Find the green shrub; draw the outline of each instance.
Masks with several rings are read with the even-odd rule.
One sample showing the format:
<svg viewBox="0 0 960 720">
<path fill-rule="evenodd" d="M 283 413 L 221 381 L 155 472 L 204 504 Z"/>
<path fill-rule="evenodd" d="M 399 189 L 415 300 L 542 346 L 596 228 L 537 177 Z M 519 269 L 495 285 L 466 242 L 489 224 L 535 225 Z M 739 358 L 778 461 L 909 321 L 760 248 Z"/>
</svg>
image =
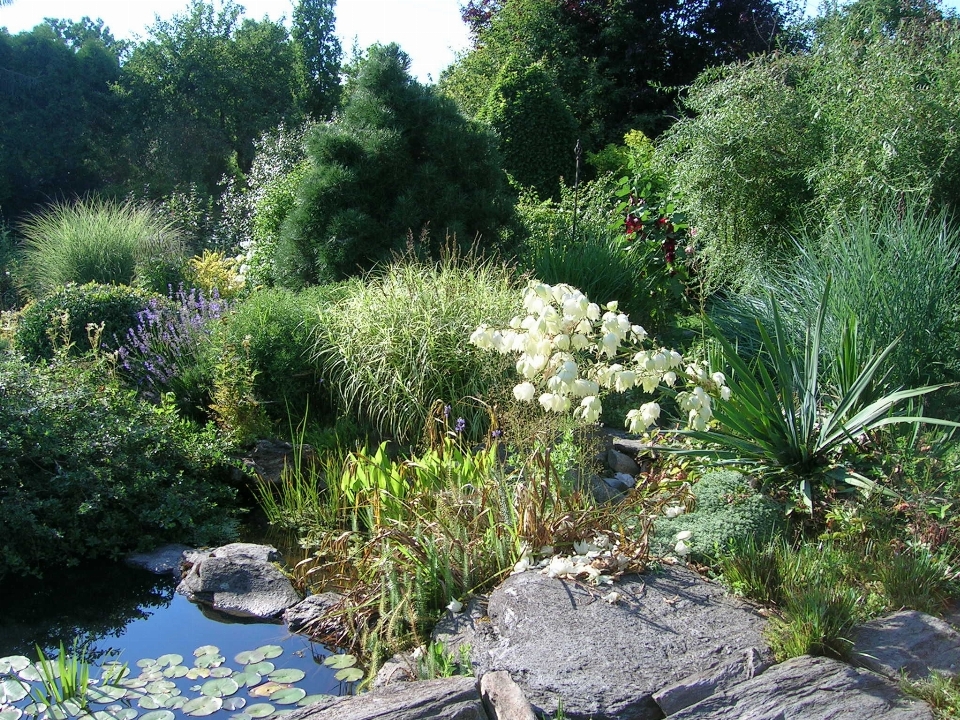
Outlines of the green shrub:
<svg viewBox="0 0 960 720">
<path fill-rule="evenodd" d="M 669 551 L 677 532 L 689 531 L 693 534 L 686 542 L 695 558 L 711 558 L 724 554 L 731 548 L 752 539 L 769 540 L 780 530 L 784 516 L 783 507 L 755 490 L 744 475 L 730 470 L 714 470 L 706 473 L 692 488 L 697 504 L 693 512 L 672 518 L 658 518 L 654 525 L 653 541 Z"/>
<path fill-rule="evenodd" d="M 100 337 L 102 350 L 114 351 L 123 343 L 128 330 L 137 325 L 139 313 L 148 306 L 151 300 L 157 300 L 157 296 L 135 288 L 119 285 L 103 285 L 91 283 L 84 285 L 68 285 L 40 300 L 30 302 L 23 310 L 18 322 L 15 338 L 17 350 L 30 359 L 52 358 L 55 348 L 54 343 L 72 343 L 71 354 L 78 355 L 92 350 L 88 341 L 88 324 L 104 324 Z M 65 327 L 63 319 L 69 319 Z"/>
<path fill-rule="evenodd" d="M 85 200 L 72 205 L 60 204 L 28 218 L 20 227 L 23 238 L 22 280 L 36 297 L 41 297 L 68 283 L 95 283 L 132 284 L 142 268 L 176 265 L 183 254 L 183 246 L 178 232 L 173 225 L 162 219 L 148 206 L 97 200 Z"/>
<path fill-rule="evenodd" d="M 8 311 L 20 306 L 19 293 L 16 282 L 18 261 L 16 253 L 16 247 L 13 235 L 5 225 L 0 224 L 0 311 Z"/>
<path fill-rule="evenodd" d="M 328 404 L 326 393 L 322 390 L 317 365 L 312 361 L 313 334 L 319 321 L 319 308 L 326 303 L 323 287 L 298 293 L 281 289 L 268 289 L 257 291 L 235 307 L 226 324 L 220 328 L 214 344 L 245 348 L 254 372 L 254 392 L 274 421 L 286 423 L 289 412 L 298 417 L 303 416 L 309 404 L 314 418 L 318 418 L 318 412 Z"/>
<path fill-rule="evenodd" d="M 110 557 L 172 541 L 200 544 L 222 541 L 232 534 L 231 488 L 225 484 L 228 474 L 221 443 L 214 434 L 181 421 L 169 405 L 158 407 L 139 401 L 131 391 L 122 389 L 95 369 L 78 364 L 33 365 L 10 357 L 0 357 L 0 533 L 4 538 L 0 558 L 0 575 L 39 574 L 54 565 L 73 564 L 84 558 Z"/>
<path fill-rule="evenodd" d="M 372 47 L 354 70 L 342 111 L 333 121 L 316 127 L 306 139 L 310 168 L 298 191 L 298 200 L 285 221 L 277 256 L 279 283 L 295 288 L 365 272 L 404 248 L 408 234 L 429 239 L 422 231 L 429 226 L 433 240 L 426 250 L 436 254 L 447 236 L 468 244 L 480 236 L 486 244 L 496 241 L 500 227 L 510 219 L 512 206 L 492 138 L 481 127 L 464 119 L 453 103 L 409 77 L 409 59 L 396 45 Z"/>
<path fill-rule="evenodd" d="M 511 273 L 503 266 L 470 258 L 447 257 L 434 265 L 407 258 L 361 280 L 344 284 L 341 297 L 321 308 L 314 352 L 322 374 L 331 384 L 331 392 L 342 405 L 341 410 L 355 415 L 379 431 L 403 441 L 417 440 L 433 403 L 439 399 L 452 406 L 452 417 L 464 417 L 471 435 L 485 427 L 485 411 L 476 407 L 469 398 L 488 398 L 495 389 L 503 387 L 510 360 L 493 358 L 467 342 L 472 332 L 482 322 L 505 323 L 519 311 L 519 293 Z"/>
</svg>

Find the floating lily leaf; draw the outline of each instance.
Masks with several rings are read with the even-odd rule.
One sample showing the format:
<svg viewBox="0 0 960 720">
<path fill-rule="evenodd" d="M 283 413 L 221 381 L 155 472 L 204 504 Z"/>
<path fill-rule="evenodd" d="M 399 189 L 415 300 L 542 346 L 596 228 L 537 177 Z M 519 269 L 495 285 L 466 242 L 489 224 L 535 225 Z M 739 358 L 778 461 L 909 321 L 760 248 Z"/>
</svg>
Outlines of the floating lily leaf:
<svg viewBox="0 0 960 720">
<path fill-rule="evenodd" d="M 145 688 L 146 692 L 150 694 L 162 694 L 169 693 L 176 688 L 176 684 L 170 680 L 159 680 L 149 683 Z"/>
<path fill-rule="evenodd" d="M 199 657 L 206 655 L 214 655 L 219 654 L 220 650 L 217 646 L 209 645 L 198 647 L 198 648 L 193 651 L 194 656 Z"/>
<path fill-rule="evenodd" d="M 47 706 L 45 716 L 49 720 L 66 720 L 70 712 L 59 704 L 54 704 L 56 705 Z"/>
<path fill-rule="evenodd" d="M 299 669 L 294 669 L 278 669 L 268 675 L 269 680 L 281 683 L 297 683 L 305 677 L 305 672 Z"/>
<path fill-rule="evenodd" d="M 115 716 L 110 712 L 106 710 L 101 710 L 93 713 L 90 717 L 94 720 L 115 720 Z M 90 720 L 85 717 L 84 720 Z"/>
<path fill-rule="evenodd" d="M 269 696 L 271 702 L 283 705 L 296 703 L 307 695 L 306 691 L 301 688 L 288 688 L 277 691 Z"/>
<path fill-rule="evenodd" d="M 126 688 L 135 689 L 144 688 L 148 684 L 147 680 L 141 677 L 126 679 L 120 681 L 119 685 Z"/>
<path fill-rule="evenodd" d="M 0 703 L 4 704 L 9 703 L 17 702 L 25 698 L 29 693 L 29 686 L 22 682 L 13 678 L 0 681 Z"/>
<path fill-rule="evenodd" d="M 181 665 L 175 665 L 167 668 L 163 671 L 163 676 L 167 678 L 178 678 L 186 676 L 190 670 L 187 666 Z"/>
<path fill-rule="evenodd" d="M 312 704 L 333 698 L 335 696 L 328 694 L 316 694 L 312 695 L 308 695 L 300 700 L 297 704 L 300 707 L 305 707 Z"/>
<path fill-rule="evenodd" d="M 273 663 L 266 661 L 261 661 L 263 662 L 249 664 L 243 669 L 247 672 L 252 672 L 259 673 L 263 676 L 272 672 L 276 669 Z"/>
<path fill-rule="evenodd" d="M 153 696 L 147 695 L 143 695 L 136 701 L 139 707 L 145 710 L 157 710 L 162 708 L 162 704 Z"/>
<path fill-rule="evenodd" d="M 268 703 L 258 703 L 250 705 L 245 708 L 244 714 L 252 718 L 265 718 L 271 715 L 275 712 L 274 706 Z"/>
<path fill-rule="evenodd" d="M 148 683 L 153 681 L 162 680 L 164 676 L 161 670 L 158 666 L 153 666 L 155 667 L 147 671 L 142 672 L 139 677 L 147 681 Z"/>
<path fill-rule="evenodd" d="M 225 678 L 229 677 L 233 674 L 233 670 L 228 667 L 223 666 L 219 667 L 215 667 L 210 669 L 210 677 L 215 678 Z"/>
<path fill-rule="evenodd" d="M 223 709 L 228 711 L 241 710 L 246 704 L 246 699 L 242 697 L 230 697 L 223 699 Z"/>
<path fill-rule="evenodd" d="M 144 696 L 143 690 L 139 689 L 129 689 L 124 693 L 123 699 L 128 700 L 135 701 Z"/>
<path fill-rule="evenodd" d="M 201 678 L 206 678 L 210 676 L 210 670 L 207 668 L 195 668 L 197 667 L 189 669 L 185 676 L 188 679 L 195 680 Z"/>
<path fill-rule="evenodd" d="M 283 648 L 278 645 L 265 645 L 256 649 L 256 651 L 262 653 L 265 659 L 272 659 L 280 656 L 283 652 Z"/>
<path fill-rule="evenodd" d="M 21 679 L 27 682 L 42 682 L 42 675 L 36 666 L 30 663 L 28 666 L 18 671 L 17 674 Z"/>
<path fill-rule="evenodd" d="M 261 674 L 247 670 L 241 672 L 237 672 L 232 675 L 233 679 L 236 680 L 239 685 L 243 686 L 252 687 L 258 685 L 262 680 Z"/>
<path fill-rule="evenodd" d="M 0 674 L 9 674 L 12 672 L 19 672 L 32 664 L 29 658 L 21 655 L 13 655 L 0 658 Z"/>
<path fill-rule="evenodd" d="M 217 697 L 221 698 L 236 693 L 239 688 L 239 684 L 232 678 L 224 678 L 220 679 L 215 679 L 207 681 L 201 688 L 201 693 L 206 696 Z"/>
<path fill-rule="evenodd" d="M 178 654 L 166 654 L 157 658 L 156 662 L 160 667 L 180 665 L 183 661 L 183 656 Z"/>
<path fill-rule="evenodd" d="M 248 651 L 244 651 L 237 654 L 234 659 L 236 663 L 243 665 L 260 662 L 265 659 L 263 653 L 257 650 L 252 650 Z"/>
<path fill-rule="evenodd" d="M 113 661 L 105 663 L 101 668 L 101 682 L 108 684 L 117 684 L 122 679 L 130 676 L 130 670 L 128 665 Z"/>
<path fill-rule="evenodd" d="M 253 720 L 251 716 L 245 713 L 237 713 L 231 716 L 230 715 L 230 720 Z"/>
<path fill-rule="evenodd" d="M 354 667 L 349 668 L 345 668 L 338 671 L 335 675 L 336 679 L 342 682 L 355 682 L 363 678 L 364 672 L 358 668 Z"/>
<path fill-rule="evenodd" d="M 222 699 L 218 697 L 202 696 L 189 701 L 181 707 L 181 711 L 186 714 L 192 716 L 206 716 L 218 711 L 222 706 Z"/>
<path fill-rule="evenodd" d="M 175 696 L 171 696 L 164 704 L 164 708 L 172 710 L 176 710 L 183 707 L 189 699 L 181 695 L 177 695 Z"/>
<path fill-rule="evenodd" d="M 209 668 L 216 667 L 224 663 L 226 659 L 224 656 L 214 653 L 199 656 L 195 661 L 195 665 L 199 668 Z"/>
<path fill-rule="evenodd" d="M 249 695 L 257 697 L 268 697 L 273 693 L 279 690 L 288 688 L 291 686 L 273 682 L 267 682 L 249 689 Z"/>
<path fill-rule="evenodd" d="M 95 686 L 87 688 L 87 698 L 92 702 L 100 704 L 105 704 L 117 701 L 126 695 L 126 690 L 122 687 L 110 685 L 103 686 Z"/>
<path fill-rule="evenodd" d="M 10 706 L 0 706 L 0 720 L 20 720 L 23 714 L 22 710 L 16 707 Z"/>
<path fill-rule="evenodd" d="M 140 720 L 175 720 L 175 714 L 169 710 L 163 709 L 159 710 L 156 710 L 146 713 L 140 717 Z"/>
<path fill-rule="evenodd" d="M 136 661 L 136 666 L 140 668 L 144 668 L 155 667 L 157 664 L 157 660 L 149 658 L 144 658 Z"/>
<path fill-rule="evenodd" d="M 356 665 L 357 661 L 356 657 L 351 654 L 342 654 L 338 655 L 333 655 L 325 658 L 323 665 L 337 669 L 349 668 Z"/>
<path fill-rule="evenodd" d="M 126 707 L 118 705 L 113 705 L 104 709 L 116 720 L 132 720 L 138 716 L 138 711 L 131 707 Z"/>
<path fill-rule="evenodd" d="M 47 705 L 43 704 L 32 703 L 27 705 L 23 708 L 23 714 L 30 716 L 38 716 L 46 712 Z"/>
</svg>

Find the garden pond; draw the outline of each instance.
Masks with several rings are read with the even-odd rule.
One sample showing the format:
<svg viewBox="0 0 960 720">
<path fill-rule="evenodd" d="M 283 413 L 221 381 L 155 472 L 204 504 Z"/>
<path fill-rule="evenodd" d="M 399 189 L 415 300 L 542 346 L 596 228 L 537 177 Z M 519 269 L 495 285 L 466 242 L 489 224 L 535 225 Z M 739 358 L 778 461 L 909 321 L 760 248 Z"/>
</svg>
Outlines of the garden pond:
<svg viewBox="0 0 960 720">
<path fill-rule="evenodd" d="M 172 575 L 158 575 L 119 563 L 102 563 L 50 572 L 44 580 L 14 579 L 0 591 L 0 720 L 20 720 L 45 709 L 47 717 L 60 720 L 82 713 L 75 703 L 63 703 L 63 709 L 37 708 L 37 699 L 53 696 L 42 676 L 77 674 L 78 668 L 61 670 L 56 662 L 38 663 L 38 648 L 48 659 L 59 655 L 63 642 L 67 657 L 81 656 L 90 663 L 89 677 L 99 679 L 91 688 L 89 710 L 97 720 L 169 720 L 200 716 L 237 720 L 278 716 L 325 695 L 351 694 L 355 683 L 338 679 L 360 676 L 348 657 L 303 636 L 290 634 L 284 624 L 236 622 L 201 608 L 175 592 L 177 582 Z M 111 688 L 103 683 L 104 672 L 122 674 Z M 61 680 L 53 685 L 62 690 L 67 683 Z"/>
</svg>

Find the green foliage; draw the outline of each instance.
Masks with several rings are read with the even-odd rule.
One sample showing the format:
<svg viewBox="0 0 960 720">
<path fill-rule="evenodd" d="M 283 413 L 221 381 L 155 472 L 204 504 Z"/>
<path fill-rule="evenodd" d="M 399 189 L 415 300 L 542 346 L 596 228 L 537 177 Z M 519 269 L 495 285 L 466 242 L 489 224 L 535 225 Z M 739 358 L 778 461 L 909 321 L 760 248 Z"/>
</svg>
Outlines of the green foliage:
<svg viewBox="0 0 960 720">
<path fill-rule="evenodd" d="M 137 325 L 138 315 L 156 296 L 135 288 L 119 285 L 100 285 L 92 283 L 84 285 L 68 285 L 51 295 L 28 304 L 22 311 L 17 324 L 15 343 L 18 351 L 30 359 L 52 358 L 57 346 L 70 345 L 70 354 L 80 354 L 102 348 L 91 348 L 88 340 L 89 334 L 88 325 L 104 323 L 99 336 L 103 350 L 116 350 L 123 342 L 129 329 Z"/>
<path fill-rule="evenodd" d="M 473 672 L 469 654 L 471 649 L 467 643 L 459 646 L 458 651 L 459 657 L 448 652 L 441 641 L 432 641 L 417 659 L 417 675 L 420 679 L 424 680 L 462 675 L 472 676 Z"/>
<path fill-rule="evenodd" d="M 95 283 L 133 284 L 140 268 L 157 262 L 175 264 L 182 258 L 183 248 L 179 234 L 170 223 L 161 219 L 150 206 L 93 199 L 70 204 L 57 204 L 26 219 L 19 228 L 23 236 L 22 281 L 36 297 L 41 297 L 68 283 Z"/>
<path fill-rule="evenodd" d="M 429 409 L 438 398 L 451 405 L 453 416 L 465 418 L 468 435 L 480 438 L 485 429 L 485 413 L 469 398 L 488 398 L 504 386 L 509 359 L 496 360 L 465 341 L 482 321 L 507 322 L 519 309 L 519 295 L 511 271 L 492 262 L 468 258 L 447 257 L 436 264 L 426 264 L 407 257 L 366 278 L 344 284 L 339 298 L 321 307 L 314 351 L 322 376 L 330 381 L 330 390 L 345 413 L 352 414 L 375 429 L 401 442 L 415 441 L 423 430 Z"/>
<path fill-rule="evenodd" d="M 19 292 L 15 280 L 17 276 L 18 260 L 15 241 L 13 235 L 6 226 L 0 224 L 0 311 L 8 311 L 20 306 Z"/>
<path fill-rule="evenodd" d="M 451 102 L 409 77 L 409 59 L 396 45 L 372 47 L 355 68 L 342 111 L 333 121 L 316 127 L 307 141 L 310 170 L 299 189 L 298 201 L 286 219 L 278 254 L 279 280 L 284 285 L 299 286 L 348 277 L 389 259 L 391 253 L 403 249 L 408 234 L 429 240 L 429 234 L 421 232 L 429 226 L 434 238 L 425 250 L 436 253 L 445 235 L 469 243 L 479 236 L 488 244 L 496 239 L 499 229 L 511 217 L 504 179 L 491 138 L 480 128 L 464 119 Z"/>
<path fill-rule="evenodd" d="M 256 291 L 234 307 L 225 324 L 220 325 L 213 344 L 217 347 L 227 346 L 244 347 L 253 373 L 253 394 L 258 398 L 269 417 L 276 422 L 284 422 L 290 413 L 299 418 L 304 414 L 308 405 L 316 412 L 326 407 L 326 394 L 321 387 L 316 366 L 311 359 L 312 337 L 319 320 L 319 309 L 336 290 L 327 286 L 299 293 L 278 289 L 267 289 Z"/>
<path fill-rule="evenodd" d="M 235 445 L 242 446 L 250 444 L 270 431 L 270 424 L 263 407 L 253 391 L 257 373 L 252 364 L 249 352 L 249 342 L 244 341 L 238 347 L 228 343 L 220 346 L 220 353 L 214 365 L 210 408 L 213 419 L 224 434 Z"/>
<path fill-rule="evenodd" d="M 742 474 L 728 469 L 706 472 L 692 488 L 697 503 L 693 512 L 672 518 L 658 518 L 654 525 L 652 540 L 669 547 L 677 532 L 685 530 L 693 534 L 686 542 L 695 558 L 707 558 L 723 556 L 731 546 L 757 539 L 772 539 L 782 528 L 784 511 L 782 507 L 753 488 Z"/>
<path fill-rule="evenodd" d="M 711 457 L 728 463 L 758 466 L 765 473 L 783 473 L 799 482 L 799 489 L 808 510 L 812 510 L 813 482 L 841 480 L 863 489 L 873 489 L 873 483 L 836 463 L 835 451 L 863 434 L 897 422 L 915 425 L 922 422 L 956 427 L 949 421 L 895 413 L 908 401 L 936 391 L 942 386 L 926 386 L 890 392 L 878 374 L 897 342 L 878 352 L 866 352 L 854 331 L 844 334 L 835 364 L 842 382 L 833 387 L 821 371 L 821 344 L 830 291 L 828 279 L 814 319 L 807 326 L 803 344 L 795 344 L 782 319 L 778 304 L 772 297 L 773 327 L 769 329 L 757 319 L 761 355 L 757 361 L 748 365 L 735 345 L 726 340 L 709 320 L 712 336 L 722 350 L 731 398 L 716 404 L 712 413 L 719 427 L 707 432 L 679 431 L 706 444 L 707 448 L 680 452 Z"/>
<path fill-rule="evenodd" d="M 169 404 L 158 408 L 137 400 L 134 393 L 117 386 L 94 367 L 57 361 L 50 365 L 32 365 L 10 357 L 0 358 L 0 531 L 6 539 L 0 557 L 0 575 L 42 574 L 52 564 L 72 564 L 83 558 L 117 557 L 133 549 L 143 549 L 174 540 L 203 544 L 232 536 L 231 488 L 223 482 L 228 475 L 221 441 L 209 429 L 201 430 L 179 419 Z"/>
<path fill-rule="evenodd" d="M 339 40 L 335 34 L 335 23 L 334 8 L 336 0 L 298 0 L 293 9 L 291 36 L 294 42 L 297 61 L 304 75 L 303 106 L 315 118 L 328 117 L 339 102 L 339 77 L 342 51 Z"/>
<path fill-rule="evenodd" d="M 794 594 L 789 595 L 783 608 L 783 618 L 774 617 L 770 620 L 766 632 L 766 637 L 778 662 L 804 655 L 824 655 L 840 659 L 846 659 L 853 644 L 850 637 L 857 620 L 857 608 L 861 598 L 851 589 L 839 590 L 809 585 L 798 587 Z"/>
<path fill-rule="evenodd" d="M 955 720 L 960 717 L 960 676 L 954 674 L 948 675 L 937 672 L 932 672 L 929 677 L 923 680 L 915 681 L 905 678 L 901 683 L 901 688 L 905 693 L 921 699 L 931 706 L 938 720 Z"/>
<path fill-rule="evenodd" d="M 477 119 L 489 124 L 497 135 L 505 169 L 520 186 L 531 188 L 541 197 L 555 197 L 558 190 L 558 183 L 563 177 L 572 182 L 574 174 L 574 148 L 577 142 L 577 124 L 548 69 L 543 62 L 529 65 L 515 56 L 504 64 Z"/>
<path fill-rule="evenodd" d="M 838 217 L 855 215 L 863 206 L 897 205 L 903 199 L 953 209 L 960 179 L 960 145 L 954 131 L 958 116 L 954 90 L 960 71 L 960 55 L 956 51 L 960 28 L 931 4 L 916 3 L 904 14 L 898 5 L 863 1 L 829 9 L 812 27 L 812 49 L 807 53 L 770 55 L 701 76 L 690 90 L 684 104 L 692 116 L 673 125 L 661 147 L 661 160 L 704 247 L 710 286 L 748 284 L 759 266 L 790 249 L 789 234 L 804 225 L 812 233 Z"/>
<path fill-rule="evenodd" d="M 905 205 L 887 205 L 874 212 L 865 210 L 819 229 L 802 233 L 796 260 L 785 265 L 773 264 L 761 273 L 758 291 L 736 294 L 716 304 L 712 313 L 728 336 L 736 337 L 741 348 L 753 352 L 759 345 L 754 318 L 759 317 L 769 327 L 773 313 L 769 298 L 772 292 L 779 300 L 783 323 L 796 342 L 802 341 L 807 320 L 822 296 L 828 277 L 832 282 L 821 342 L 821 353 L 826 364 L 838 356 L 850 316 L 856 317 L 857 343 L 863 348 L 882 348 L 898 340 L 885 365 L 891 385 L 900 386 L 955 379 L 960 363 L 955 339 L 958 295 L 960 291 L 960 234 L 945 212 L 927 213 L 910 201 Z"/>
<path fill-rule="evenodd" d="M 876 579 L 881 584 L 883 593 L 891 608 L 896 609 L 906 607 L 930 614 L 941 614 L 947 606 L 956 589 L 949 580 L 950 571 L 948 566 L 926 549 L 921 547 L 908 547 L 899 552 L 888 551 L 882 554 L 876 568 Z"/>
</svg>

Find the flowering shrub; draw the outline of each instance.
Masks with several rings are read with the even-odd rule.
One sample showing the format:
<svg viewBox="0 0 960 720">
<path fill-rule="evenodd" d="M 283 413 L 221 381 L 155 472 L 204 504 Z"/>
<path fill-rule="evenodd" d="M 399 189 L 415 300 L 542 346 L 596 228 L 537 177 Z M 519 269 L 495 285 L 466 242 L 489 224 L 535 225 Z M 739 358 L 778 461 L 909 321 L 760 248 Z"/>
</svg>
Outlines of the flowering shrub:
<svg viewBox="0 0 960 720">
<path fill-rule="evenodd" d="M 608 389 L 621 393 L 635 386 L 651 394 L 662 384 L 672 387 L 680 381 L 684 360 L 678 352 L 665 348 L 644 349 L 642 344 L 647 338 L 646 331 L 618 310 L 617 302 L 610 302 L 602 308 L 577 289 L 565 284 L 550 286 L 533 280 L 524 293 L 523 304 L 528 316 L 513 318 L 509 328 L 500 330 L 481 325 L 471 335 L 470 342 L 482 349 L 496 350 L 503 354 L 520 353 L 515 367 L 524 380 L 514 387 L 513 394 L 520 402 L 531 402 L 536 396 L 545 411 L 565 412 L 571 409 L 587 423 L 597 422 L 602 411 L 601 392 Z M 728 399 L 730 393 L 722 373 L 709 373 L 705 365 L 690 363 L 682 371 L 682 376 L 690 389 L 677 394 L 677 405 L 687 413 L 688 424 L 692 430 L 705 430 L 712 415 L 713 395 Z M 656 423 L 661 411 L 659 404 L 652 401 L 629 411 L 626 419 L 629 432 L 638 432 Z"/>
</svg>

